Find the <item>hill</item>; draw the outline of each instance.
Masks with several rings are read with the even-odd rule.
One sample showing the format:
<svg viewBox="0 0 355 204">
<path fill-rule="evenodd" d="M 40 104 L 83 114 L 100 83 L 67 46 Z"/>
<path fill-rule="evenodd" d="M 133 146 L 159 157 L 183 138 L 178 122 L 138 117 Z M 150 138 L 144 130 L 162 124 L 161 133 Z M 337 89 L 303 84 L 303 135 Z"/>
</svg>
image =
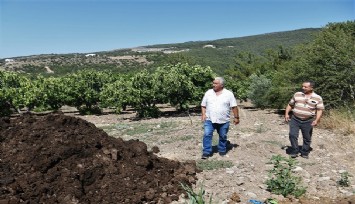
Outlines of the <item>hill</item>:
<svg viewBox="0 0 355 204">
<path fill-rule="evenodd" d="M 321 29 L 315 28 L 309 28 L 290 31 L 278 32 L 252 36 L 222 39 L 207 41 L 199 41 L 171 44 L 150 45 L 142 47 L 90 53 L 52 54 L 48 54 L 17 57 L 9 59 L 0 59 L 0 70 L 5 70 L 29 73 L 34 75 L 38 74 L 49 75 L 61 75 L 86 68 L 90 68 L 98 70 L 110 70 L 114 72 L 133 72 L 144 68 L 153 69 L 163 64 L 182 61 L 192 64 L 199 64 L 203 66 L 209 66 L 218 73 L 223 73 L 223 70 L 233 65 L 235 56 L 241 52 L 249 52 L 258 55 L 263 55 L 266 50 L 278 49 L 280 46 L 287 49 L 300 44 L 311 42 L 315 36 Z"/>
<path fill-rule="evenodd" d="M 318 33 L 322 29 L 316 28 L 305 28 L 307 29 L 302 29 L 290 31 L 276 32 L 250 36 L 233 38 L 229 38 L 207 41 L 192 41 L 183 43 L 169 44 L 165 44 L 146 46 L 148 48 L 164 48 L 189 49 L 195 49 L 200 50 L 206 45 L 212 45 L 216 48 L 234 48 L 240 51 L 249 51 L 255 53 L 262 53 L 265 49 L 276 48 L 280 45 L 287 47 L 291 47 L 297 44 L 302 43 L 306 43 L 310 41 L 314 38 L 314 35 Z"/>
</svg>

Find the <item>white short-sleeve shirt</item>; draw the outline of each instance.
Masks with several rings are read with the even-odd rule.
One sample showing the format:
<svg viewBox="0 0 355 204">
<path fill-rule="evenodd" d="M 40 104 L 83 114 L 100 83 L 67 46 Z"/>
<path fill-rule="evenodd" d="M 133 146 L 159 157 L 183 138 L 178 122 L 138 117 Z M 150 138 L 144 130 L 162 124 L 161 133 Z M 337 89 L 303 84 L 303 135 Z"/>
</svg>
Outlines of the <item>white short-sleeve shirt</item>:
<svg viewBox="0 0 355 204">
<path fill-rule="evenodd" d="M 202 100 L 201 105 L 201 106 L 206 107 L 206 114 L 207 120 L 209 120 L 213 123 L 223 124 L 224 123 L 228 122 L 230 119 L 230 112 L 231 108 L 237 106 L 237 102 L 232 92 L 226 89 L 223 89 L 221 94 L 217 96 L 214 90 L 210 88 L 205 94 Z"/>
</svg>

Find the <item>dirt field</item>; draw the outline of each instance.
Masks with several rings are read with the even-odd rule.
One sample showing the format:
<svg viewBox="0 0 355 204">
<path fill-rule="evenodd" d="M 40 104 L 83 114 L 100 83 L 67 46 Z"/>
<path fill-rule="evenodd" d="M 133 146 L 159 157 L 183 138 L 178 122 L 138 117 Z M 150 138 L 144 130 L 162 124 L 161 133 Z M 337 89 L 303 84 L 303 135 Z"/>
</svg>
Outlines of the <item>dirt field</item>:
<svg viewBox="0 0 355 204">
<path fill-rule="evenodd" d="M 5 203 L 10 198 L 33 199 L 31 203 L 48 202 L 55 197 L 59 203 L 110 203 L 108 199 L 116 199 L 114 203 L 185 203 L 185 198 L 176 199 L 182 192 L 177 181 L 197 182 L 192 186 L 197 190 L 202 186 L 206 191 L 206 197 L 212 196 L 213 203 L 234 203 L 235 197 L 240 197 L 240 203 L 249 203 L 250 199 L 262 201 L 272 197 L 284 203 L 355 203 L 355 136 L 338 133 L 318 128 L 314 130 L 311 155 L 309 159 L 297 158 L 299 163 L 294 173 L 302 178 L 302 185 L 308 188 L 305 197 L 300 199 L 287 199 L 272 194 L 266 190 L 265 182 L 272 165 L 268 164 L 272 155 L 287 156 L 285 147 L 289 146 L 288 135 L 288 125 L 283 122 L 283 117 L 272 110 L 256 110 L 243 107 L 240 112 L 241 123 L 230 128 L 229 137 L 232 147 L 224 158 L 215 153 L 208 161 L 220 161 L 232 164 L 228 167 L 198 172 L 191 160 L 201 163 L 202 136 L 203 131 L 199 113 L 177 114 L 167 107 L 164 115 L 157 119 L 135 120 L 133 111 L 122 114 L 107 114 L 99 116 L 80 116 L 75 111 L 64 114 L 89 121 L 63 117 L 57 120 L 53 115 L 48 118 L 36 119 L 28 118 L 21 121 L 20 118 L 12 118 L 10 123 L 2 121 L 1 130 L 1 187 L 0 202 Z M 342 172 L 347 172 L 352 175 L 349 179 L 351 187 L 340 187 L 337 183 Z M 124 185 L 136 185 L 137 193 L 123 194 L 127 190 L 115 191 Z M 135 167 L 143 169 L 135 178 L 144 178 L 134 180 L 128 175 Z M 144 177 L 147 167 L 151 164 L 159 169 L 153 168 L 149 179 Z M 33 125 L 45 123 L 51 120 L 56 121 L 41 128 Z M 35 194 L 23 196 L 31 188 L 37 189 Z M 71 146 L 68 141 L 73 139 L 77 142 L 76 146 Z M 30 134 L 33 138 L 29 142 L 23 135 Z M 123 171 L 123 163 L 128 166 L 129 171 Z M 9 131 L 14 136 L 16 140 L 9 139 Z M 38 200 L 39 195 L 45 195 L 42 200 Z M 22 158 L 13 164 L 15 158 Z M 27 183 L 29 189 L 22 189 Z M 22 182 L 14 184 L 13 180 Z M 105 137 L 106 133 L 113 137 Z M 59 189 L 58 194 L 52 193 Z M 48 172 L 54 172 L 49 177 Z M 56 149 L 61 149 L 58 154 Z M 79 130 L 78 125 L 83 126 Z M 61 155 L 67 155 L 64 159 Z M 150 196 L 155 198 L 148 200 Z"/>
</svg>

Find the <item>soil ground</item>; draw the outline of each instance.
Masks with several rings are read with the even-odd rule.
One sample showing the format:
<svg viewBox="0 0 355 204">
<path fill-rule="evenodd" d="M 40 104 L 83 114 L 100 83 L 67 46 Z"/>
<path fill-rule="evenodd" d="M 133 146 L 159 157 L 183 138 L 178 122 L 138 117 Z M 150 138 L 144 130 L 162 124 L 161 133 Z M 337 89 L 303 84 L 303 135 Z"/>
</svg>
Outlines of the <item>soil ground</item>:
<svg viewBox="0 0 355 204">
<path fill-rule="evenodd" d="M 274 110 L 257 110 L 241 105 L 239 125 L 230 127 L 228 136 L 231 143 L 231 147 L 226 156 L 222 157 L 216 153 L 206 161 L 201 160 L 202 140 L 203 130 L 199 112 L 177 114 L 169 107 L 162 106 L 164 113 L 161 118 L 137 120 L 134 112 L 128 111 L 121 114 L 105 114 L 98 116 L 82 116 L 68 110 L 64 115 L 76 117 L 77 121 L 69 117 L 65 121 L 76 121 L 70 126 L 61 119 L 51 116 L 45 119 L 29 119 L 11 118 L 10 123 L 2 122 L 2 124 L 17 124 L 16 126 L 8 125 L 1 126 L 1 183 L 0 201 L 8 201 L 9 195 L 15 195 L 11 198 L 19 199 L 16 193 L 24 195 L 23 183 L 30 183 L 28 188 L 37 188 L 37 194 L 27 195 L 26 199 L 35 199 L 40 195 L 47 195 L 37 202 L 44 202 L 53 197 L 57 197 L 57 202 L 76 203 L 109 203 L 108 198 L 122 199 L 111 203 L 157 203 L 183 203 L 188 201 L 181 196 L 179 200 L 175 197 L 181 195 L 181 188 L 176 184 L 181 181 L 191 182 L 196 193 L 201 187 L 206 191 L 206 197 L 212 196 L 212 203 L 252 203 L 248 200 L 264 201 L 268 198 L 276 198 L 281 203 L 355 203 L 355 136 L 318 128 L 313 131 L 312 150 L 309 159 L 297 158 L 298 163 L 293 173 L 302 178 L 302 185 L 308 188 L 306 194 L 301 199 L 287 198 L 271 194 L 266 188 L 265 182 L 268 177 L 268 171 L 273 167 L 269 163 L 272 155 L 281 155 L 287 158 L 288 134 L 288 124 L 284 123 L 283 116 Z M 113 191 L 124 185 L 132 185 L 136 184 L 144 196 L 133 197 L 140 193 L 125 195 L 128 197 L 117 197 L 121 193 L 128 190 Z M 190 160 L 194 160 L 200 165 L 216 162 L 221 162 L 229 166 L 200 172 Z M 350 187 L 340 187 L 337 183 L 342 172 L 349 172 Z M 128 176 L 129 172 L 123 169 L 122 165 L 127 160 L 131 173 L 137 167 L 143 170 L 135 177 L 144 178 L 136 180 Z M 27 142 L 24 136 L 26 131 L 35 131 L 38 129 L 41 133 L 33 134 L 36 139 L 32 140 L 25 148 L 23 144 Z M 154 169 L 150 179 L 143 177 L 147 172 L 147 166 L 152 163 L 161 169 Z M 69 148 L 69 139 L 80 132 L 77 146 Z M 46 131 L 58 134 L 65 131 L 64 135 L 46 139 L 41 134 Z M 57 121 L 57 126 L 51 124 L 41 128 L 34 128 L 33 124 L 44 123 L 51 120 Z M 11 131 L 12 128 L 17 130 L 11 133 L 19 138 L 10 142 L 3 134 Z M 155 200 L 148 200 L 151 194 L 156 195 Z M 53 177 L 43 173 L 54 171 Z M 83 123 L 85 128 L 78 129 L 77 125 Z M 214 145 L 219 141 L 215 133 Z M 165 183 L 161 183 L 164 177 L 169 177 Z M 56 189 L 62 190 L 55 194 L 51 193 Z M 17 129 L 20 123 L 25 126 L 21 129 Z M 11 159 L 8 152 L 17 156 Z M 16 162 L 11 161 L 18 157 L 22 159 Z M 41 140 L 48 140 L 44 147 Z M 37 181 L 30 184 L 31 177 Z M 99 180 L 99 187 L 93 182 Z M 37 157 L 47 157 L 42 161 Z M 22 183 L 14 185 L 14 180 Z M 62 159 L 61 154 L 69 155 Z M 56 184 L 61 178 L 64 182 Z M 62 189 L 74 189 L 66 192 Z M 86 142 L 86 135 L 91 135 Z M 85 123 L 77 118 L 90 122 Z M 137 147 L 131 147 L 135 142 Z M 102 136 L 107 133 L 110 137 Z M 78 191 L 77 186 L 83 188 Z M 30 166 L 24 165 L 31 162 Z M 122 171 L 127 173 L 121 175 Z M 100 147 L 96 147 L 98 142 Z M 82 199 L 78 198 L 85 195 Z"/>
</svg>

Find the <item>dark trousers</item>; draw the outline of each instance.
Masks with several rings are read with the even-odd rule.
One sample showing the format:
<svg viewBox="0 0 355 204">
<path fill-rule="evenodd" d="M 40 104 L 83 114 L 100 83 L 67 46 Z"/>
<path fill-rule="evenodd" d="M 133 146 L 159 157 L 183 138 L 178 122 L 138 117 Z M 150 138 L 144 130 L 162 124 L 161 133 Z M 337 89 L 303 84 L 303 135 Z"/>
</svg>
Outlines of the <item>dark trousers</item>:
<svg viewBox="0 0 355 204">
<path fill-rule="evenodd" d="M 296 154 L 300 153 L 303 155 L 308 155 L 310 151 L 311 140 L 313 128 L 312 124 L 313 120 L 314 119 L 304 120 L 305 121 L 295 118 L 295 116 L 292 116 L 292 117 L 289 124 L 290 130 L 289 134 L 289 138 L 291 145 L 291 150 L 290 154 Z M 303 137 L 303 143 L 302 148 L 300 151 L 298 144 L 299 131 L 300 129 Z"/>
</svg>

